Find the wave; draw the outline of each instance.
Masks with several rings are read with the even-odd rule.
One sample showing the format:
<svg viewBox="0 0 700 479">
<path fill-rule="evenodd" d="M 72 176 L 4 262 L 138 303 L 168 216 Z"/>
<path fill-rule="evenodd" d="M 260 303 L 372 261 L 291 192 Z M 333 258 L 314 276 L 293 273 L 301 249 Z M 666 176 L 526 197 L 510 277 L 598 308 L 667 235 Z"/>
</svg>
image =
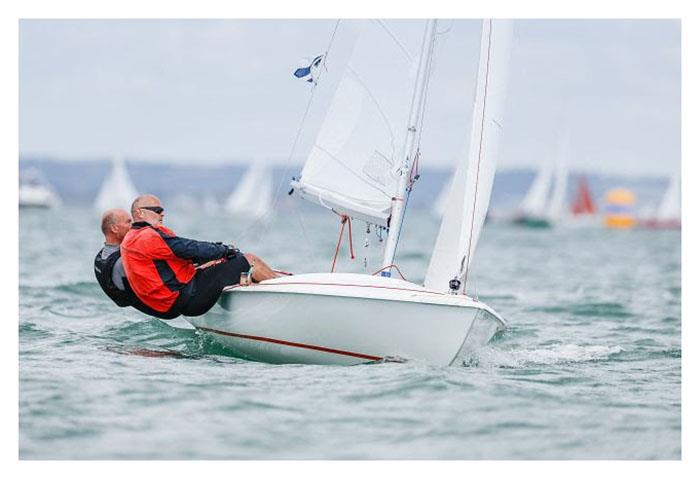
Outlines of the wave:
<svg viewBox="0 0 700 479">
<path fill-rule="evenodd" d="M 577 303 L 569 305 L 542 307 L 534 307 L 529 309 L 529 311 L 551 313 L 568 313 L 577 316 L 612 317 L 617 318 L 633 317 L 633 314 L 628 311 L 624 305 L 614 302 L 593 302 L 591 303 Z"/>
<path fill-rule="evenodd" d="M 488 346 L 477 351 L 465 363 L 470 366 L 516 368 L 580 363 L 610 360 L 624 351 L 623 347 L 617 346 L 589 345 L 585 346 L 573 344 L 565 344 L 544 348 L 517 350 L 503 350 Z"/>
</svg>

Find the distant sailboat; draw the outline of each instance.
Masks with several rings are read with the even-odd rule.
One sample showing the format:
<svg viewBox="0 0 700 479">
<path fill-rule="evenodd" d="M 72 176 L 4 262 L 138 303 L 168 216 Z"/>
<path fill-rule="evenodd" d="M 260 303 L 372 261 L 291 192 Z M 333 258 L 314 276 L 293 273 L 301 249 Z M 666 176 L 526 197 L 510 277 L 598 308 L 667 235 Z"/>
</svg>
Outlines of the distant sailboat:
<svg viewBox="0 0 700 479">
<path fill-rule="evenodd" d="M 131 204 L 138 194 L 136 189 L 128 174 L 124 160 L 116 156 L 112 162 L 111 169 L 103 183 L 94 203 L 95 209 L 100 213 L 112 208 L 122 208 L 128 211 L 130 210 Z"/>
<path fill-rule="evenodd" d="M 565 209 L 568 169 L 569 143 L 569 136 L 567 132 L 559 138 L 558 151 L 554 167 L 547 164 L 541 166 L 528 192 L 518 208 L 514 222 L 522 226 L 537 228 L 549 228 L 559 221 Z"/>
<path fill-rule="evenodd" d="M 271 168 L 265 164 L 260 162 L 253 162 L 235 189 L 228 198 L 225 203 L 225 208 L 227 212 L 233 215 L 254 218 L 260 218 L 264 216 L 271 210 L 273 195 L 273 181 Z"/>
<path fill-rule="evenodd" d="M 431 210 L 432 215 L 436 218 L 441 219 L 446 209 L 451 187 L 452 179 L 448 178 L 445 182 L 437 198 L 433 204 Z"/>
<path fill-rule="evenodd" d="M 669 179 L 669 183 L 663 197 L 659 207 L 654 218 L 643 222 L 642 226 L 647 228 L 658 229 L 681 229 L 681 192 L 680 173 L 676 173 Z"/>
<path fill-rule="evenodd" d="M 578 179 L 576 196 L 571 205 L 571 214 L 574 216 L 579 216 L 592 215 L 596 214 L 596 207 L 586 180 L 585 176 L 581 175 Z"/>
<path fill-rule="evenodd" d="M 50 208 L 60 204 L 60 200 L 58 196 L 51 187 L 46 179 L 38 169 L 34 168 L 29 168 L 21 173 L 20 177 L 19 192 L 19 208 Z"/>
</svg>

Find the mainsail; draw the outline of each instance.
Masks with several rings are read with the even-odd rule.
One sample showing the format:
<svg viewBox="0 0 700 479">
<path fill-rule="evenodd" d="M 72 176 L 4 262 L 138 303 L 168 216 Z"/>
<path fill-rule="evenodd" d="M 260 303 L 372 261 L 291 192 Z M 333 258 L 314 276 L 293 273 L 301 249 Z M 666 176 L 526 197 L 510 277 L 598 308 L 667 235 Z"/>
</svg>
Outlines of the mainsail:
<svg viewBox="0 0 700 479">
<path fill-rule="evenodd" d="M 226 201 L 225 206 L 226 211 L 233 215 L 247 216 L 253 218 L 259 218 L 270 212 L 273 196 L 273 181 L 271 169 L 263 163 L 259 162 L 254 162 L 250 166 L 236 188 L 231 194 Z"/>
<path fill-rule="evenodd" d="M 128 174 L 124 161 L 120 157 L 115 157 L 112 162 L 111 169 L 108 175 L 104 181 L 94 203 L 96 211 L 103 212 L 108 209 L 115 208 L 122 208 L 130 211 L 131 204 L 138 194 L 136 189 Z"/>
<path fill-rule="evenodd" d="M 413 55 L 383 21 L 367 21 L 363 26 L 314 144 L 300 175 L 292 185 L 300 196 L 345 215 L 382 226 L 387 226 L 397 182 L 396 174 L 402 160 L 401 156 L 409 112 L 411 95 L 417 70 Z"/>
<path fill-rule="evenodd" d="M 468 158 L 458 163 L 447 206 L 426 275 L 424 286 L 438 290 L 447 290 L 449 281 L 455 278 L 466 283 L 466 278 L 486 215 L 490 199 L 502 127 L 512 22 L 504 20 L 483 20 L 480 58 L 476 88 Z"/>
</svg>

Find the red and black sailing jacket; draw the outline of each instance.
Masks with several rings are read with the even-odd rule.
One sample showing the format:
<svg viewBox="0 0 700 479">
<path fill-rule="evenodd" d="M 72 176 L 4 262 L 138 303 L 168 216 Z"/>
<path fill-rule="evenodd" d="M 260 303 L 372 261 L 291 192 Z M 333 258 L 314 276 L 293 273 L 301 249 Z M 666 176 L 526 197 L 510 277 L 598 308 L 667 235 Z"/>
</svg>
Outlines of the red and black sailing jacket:
<svg viewBox="0 0 700 479">
<path fill-rule="evenodd" d="M 176 236 L 173 231 L 161 225 L 151 225 L 145 222 L 136 222 L 122 241 L 120 249 L 125 270 L 130 286 L 141 301 L 156 311 L 163 312 L 169 311 L 181 295 L 190 295 L 192 291 L 191 281 L 195 274 L 194 263 L 200 264 L 224 257 L 228 249 L 224 244 L 192 240 Z"/>
</svg>

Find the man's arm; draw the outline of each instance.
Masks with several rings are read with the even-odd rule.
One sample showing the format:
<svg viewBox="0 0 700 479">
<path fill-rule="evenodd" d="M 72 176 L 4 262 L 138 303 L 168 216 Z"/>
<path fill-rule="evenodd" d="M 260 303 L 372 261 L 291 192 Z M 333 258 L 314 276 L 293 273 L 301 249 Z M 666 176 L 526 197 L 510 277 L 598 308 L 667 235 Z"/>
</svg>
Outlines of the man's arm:
<svg viewBox="0 0 700 479">
<path fill-rule="evenodd" d="M 159 231 L 160 235 L 170 250 L 178 257 L 191 260 L 196 263 L 203 263 L 225 257 L 231 253 L 231 247 L 218 243 L 194 240 L 176 236 L 168 236 Z"/>
</svg>

